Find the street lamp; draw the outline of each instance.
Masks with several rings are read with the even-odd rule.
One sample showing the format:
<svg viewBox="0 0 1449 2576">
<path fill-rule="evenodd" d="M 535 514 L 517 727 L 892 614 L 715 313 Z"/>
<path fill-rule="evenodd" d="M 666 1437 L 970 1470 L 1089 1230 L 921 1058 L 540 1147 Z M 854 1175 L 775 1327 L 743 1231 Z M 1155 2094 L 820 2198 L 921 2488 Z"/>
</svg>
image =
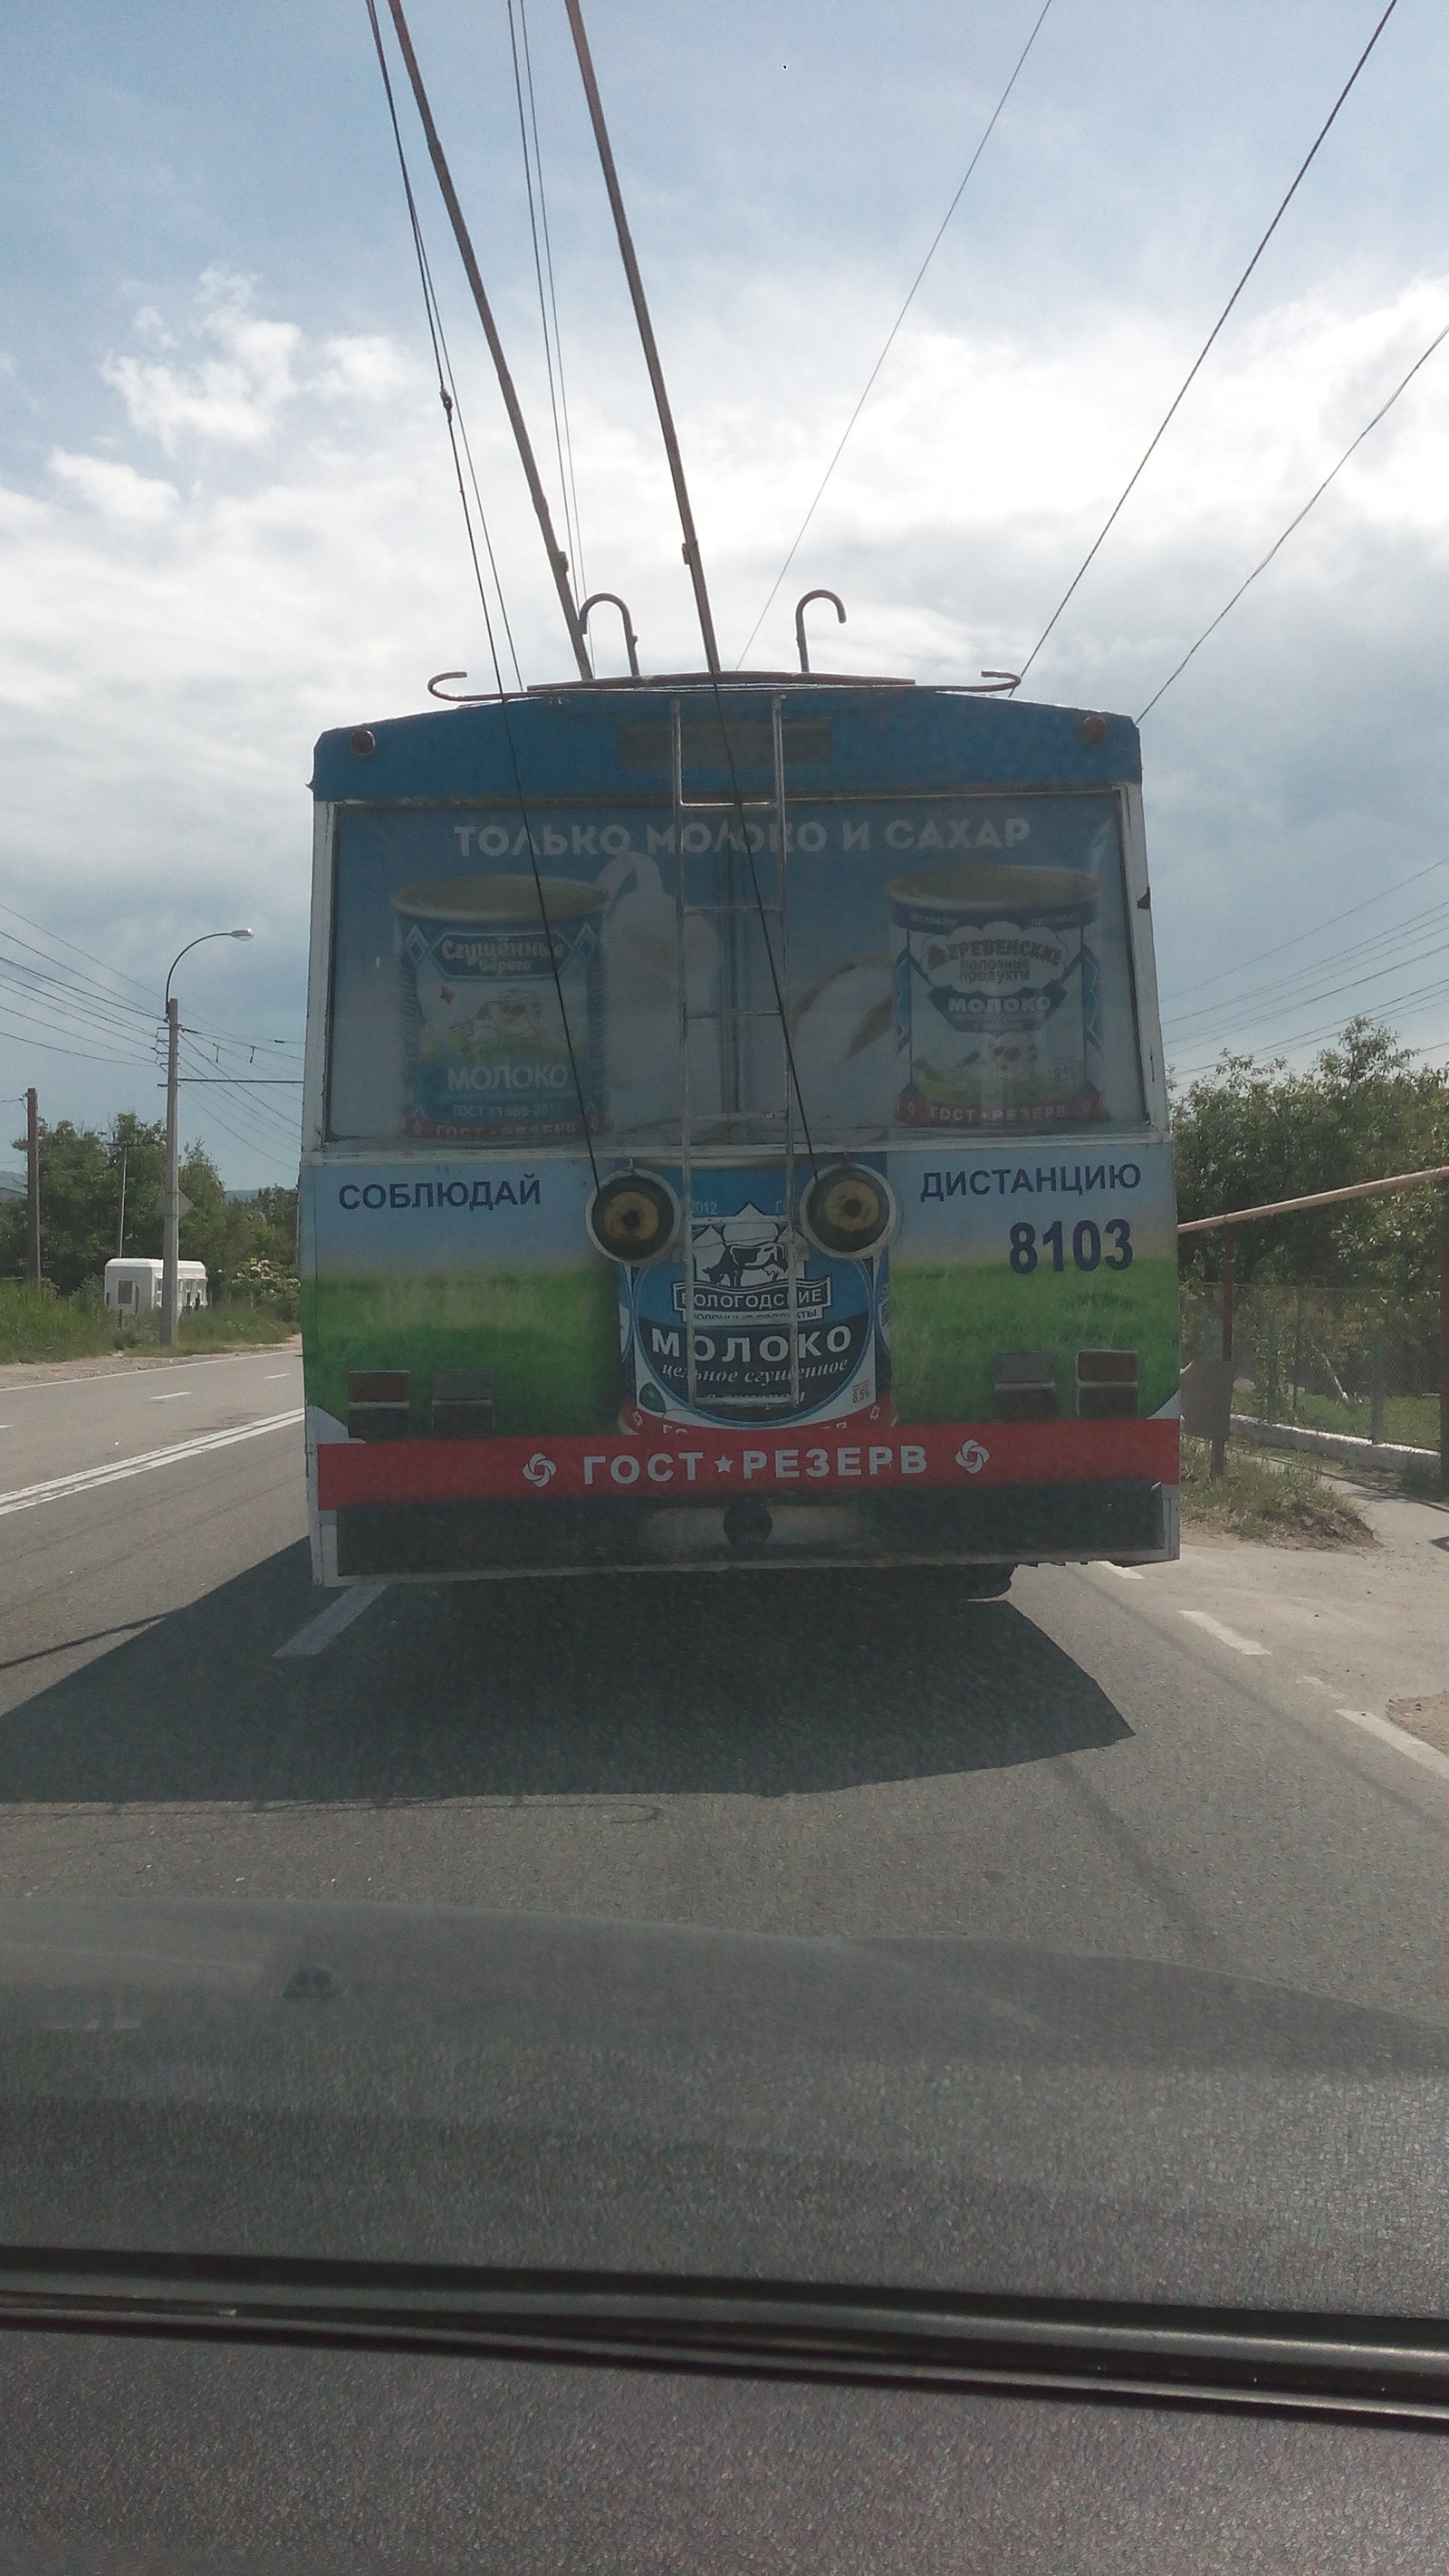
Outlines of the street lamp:
<svg viewBox="0 0 1449 2576">
<path fill-rule="evenodd" d="M 174 1347 L 178 1340 L 178 1275 L 180 1198 L 178 1160 L 178 1104 L 179 1004 L 171 992 L 171 979 L 183 957 L 206 940 L 225 938 L 249 941 L 254 935 L 250 927 L 199 935 L 179 952 L 168 971 L 165 989 L 165 1011 L 167 1026 L 167 1105 L 165 1186 L 163 1198 L 163 1268 L 161 1325 L 161 1344 Z"/>
</svg>

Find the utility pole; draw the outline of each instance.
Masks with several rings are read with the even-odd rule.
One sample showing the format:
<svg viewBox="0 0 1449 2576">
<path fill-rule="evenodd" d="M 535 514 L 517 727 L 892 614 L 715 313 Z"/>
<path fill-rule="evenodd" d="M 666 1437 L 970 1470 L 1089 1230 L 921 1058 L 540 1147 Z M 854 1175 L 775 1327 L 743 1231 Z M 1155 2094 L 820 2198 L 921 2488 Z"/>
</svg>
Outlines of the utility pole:
<svg viewBox="0 0 1449 2576">
<path fill-rule="evenodd" d="M 178 1094 L 179 1004 L 176 997 L 168 993 L 166 1001 L 167 1055 L 166 1157 L 163 1199 L 163 1270 L 160 1339 L 163 1346 L 175 1346 L 178 1339 L 178 1276 L 180 1203 L 178 1146 Z"/>
<path fill-rule="evenodd" d="M 163 1196 L 163 1271 L 160 1339 L 163 1345 L 174 1347 L 178 1341 L 178 1273 L 180 1216 L 191 1211 L 191 1204 L 180 1192 L 178 1151 L 179 1003 L 171 991 L 171 980 L 183 958 L 197 946 L 219 937 L 248 942 L 254 935 L 250 927 L 198 935 L 179 952 L 168 971 L 164 995 L 167 1030 L 167 1102 L 165 1182 Z"/>
<path fill-rule="evenodd" d="M 34 1087 L 28 1089 L 25 1096 L 27 1113 L 27 1170 L 28 1258 L 31 1281 L 38 1292 L 41 1286 L 39 1127 L 37 1093 Z"/>
<path fill-rule="evenodd" d="M 117 1259 L 124 1257 L 124 1241 L 128 1146 L 122 1145 L 121 1150 L 120 1179 L 117 1248 Z"/>
<path fill-rule="evenodd" d="M 1439 1492 L 1449 1495 L 1449 1185 L 1439 1191 Z"/>
</svg>

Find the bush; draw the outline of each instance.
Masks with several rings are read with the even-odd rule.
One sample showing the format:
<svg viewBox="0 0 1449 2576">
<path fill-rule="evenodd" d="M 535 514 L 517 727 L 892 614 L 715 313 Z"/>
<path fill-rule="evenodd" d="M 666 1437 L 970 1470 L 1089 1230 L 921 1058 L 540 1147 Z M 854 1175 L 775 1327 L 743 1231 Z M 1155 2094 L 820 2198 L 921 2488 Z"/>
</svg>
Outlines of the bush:
<svg viewBox="0 0 1449 2576">
<path fill-rule="evenodd" d="M 1324 1478 L 1317 1459 L 1290 1452 L 1279 1461 L 1230 1441 L 1222 1478 L 1211 1478 L 1211 1443 L 1184 1435 L 1181 1442 L 1181 1494 L 1183 1518 L 1271 1544 L 1324 1547 L 1374 1544 L 1373 1532 L 1352 1502 Z"/>
</svg>

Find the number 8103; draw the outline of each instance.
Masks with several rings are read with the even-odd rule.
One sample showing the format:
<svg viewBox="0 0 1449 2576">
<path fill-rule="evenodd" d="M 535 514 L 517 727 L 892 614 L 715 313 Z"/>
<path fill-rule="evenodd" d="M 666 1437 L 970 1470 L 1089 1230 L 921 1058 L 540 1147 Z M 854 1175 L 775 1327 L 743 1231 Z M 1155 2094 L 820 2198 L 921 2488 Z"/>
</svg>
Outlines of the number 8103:
<svg viewBox="0 0 1449 2576">
<path fill-rule="evenodd" d="M 1075 1225 L 1070 1240 L 1070 1257 L 1077 1271 L 1092 1272 L 1100 1265 L 1120 1273 L 1132 1264 L 1133 1256 L 1129 1222 L 1122 1218 L 1108 1219 L 1101 1228 L 1094 1220 L 1084 1218 Z M 1053 1270 L 1059 1273 L 1067 1266 L 1063 1224 L 1060 1219 L 1038 1233 L 1033 1224 L 1021 1220 L 1010 1229 L 1010 1266 L 1017 1275 L 1026 1276 L 1036 1271 L 1040 1258 L 1049 1252 Z M 1103 1236 L 1113 1248 L 1103 1252 Z"/>
</svg>

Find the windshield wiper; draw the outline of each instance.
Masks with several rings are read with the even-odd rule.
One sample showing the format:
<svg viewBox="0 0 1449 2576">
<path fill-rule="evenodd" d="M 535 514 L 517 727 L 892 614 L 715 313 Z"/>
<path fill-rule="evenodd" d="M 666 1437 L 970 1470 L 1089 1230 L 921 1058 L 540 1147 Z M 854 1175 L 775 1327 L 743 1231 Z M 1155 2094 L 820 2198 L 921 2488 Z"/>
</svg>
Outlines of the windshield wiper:
<svg viewBox="0 0 1449 2576">
<path fill-rule="evenodd" d="M 1449 2328 L 1444 2322 L 972 2295 L 752 2280 L 15 2247 L 0 2250 L 0 2328 L 559 2362 L 783 2379 L 1389 2420 L 1449 2428 Z"/>
</svg>

